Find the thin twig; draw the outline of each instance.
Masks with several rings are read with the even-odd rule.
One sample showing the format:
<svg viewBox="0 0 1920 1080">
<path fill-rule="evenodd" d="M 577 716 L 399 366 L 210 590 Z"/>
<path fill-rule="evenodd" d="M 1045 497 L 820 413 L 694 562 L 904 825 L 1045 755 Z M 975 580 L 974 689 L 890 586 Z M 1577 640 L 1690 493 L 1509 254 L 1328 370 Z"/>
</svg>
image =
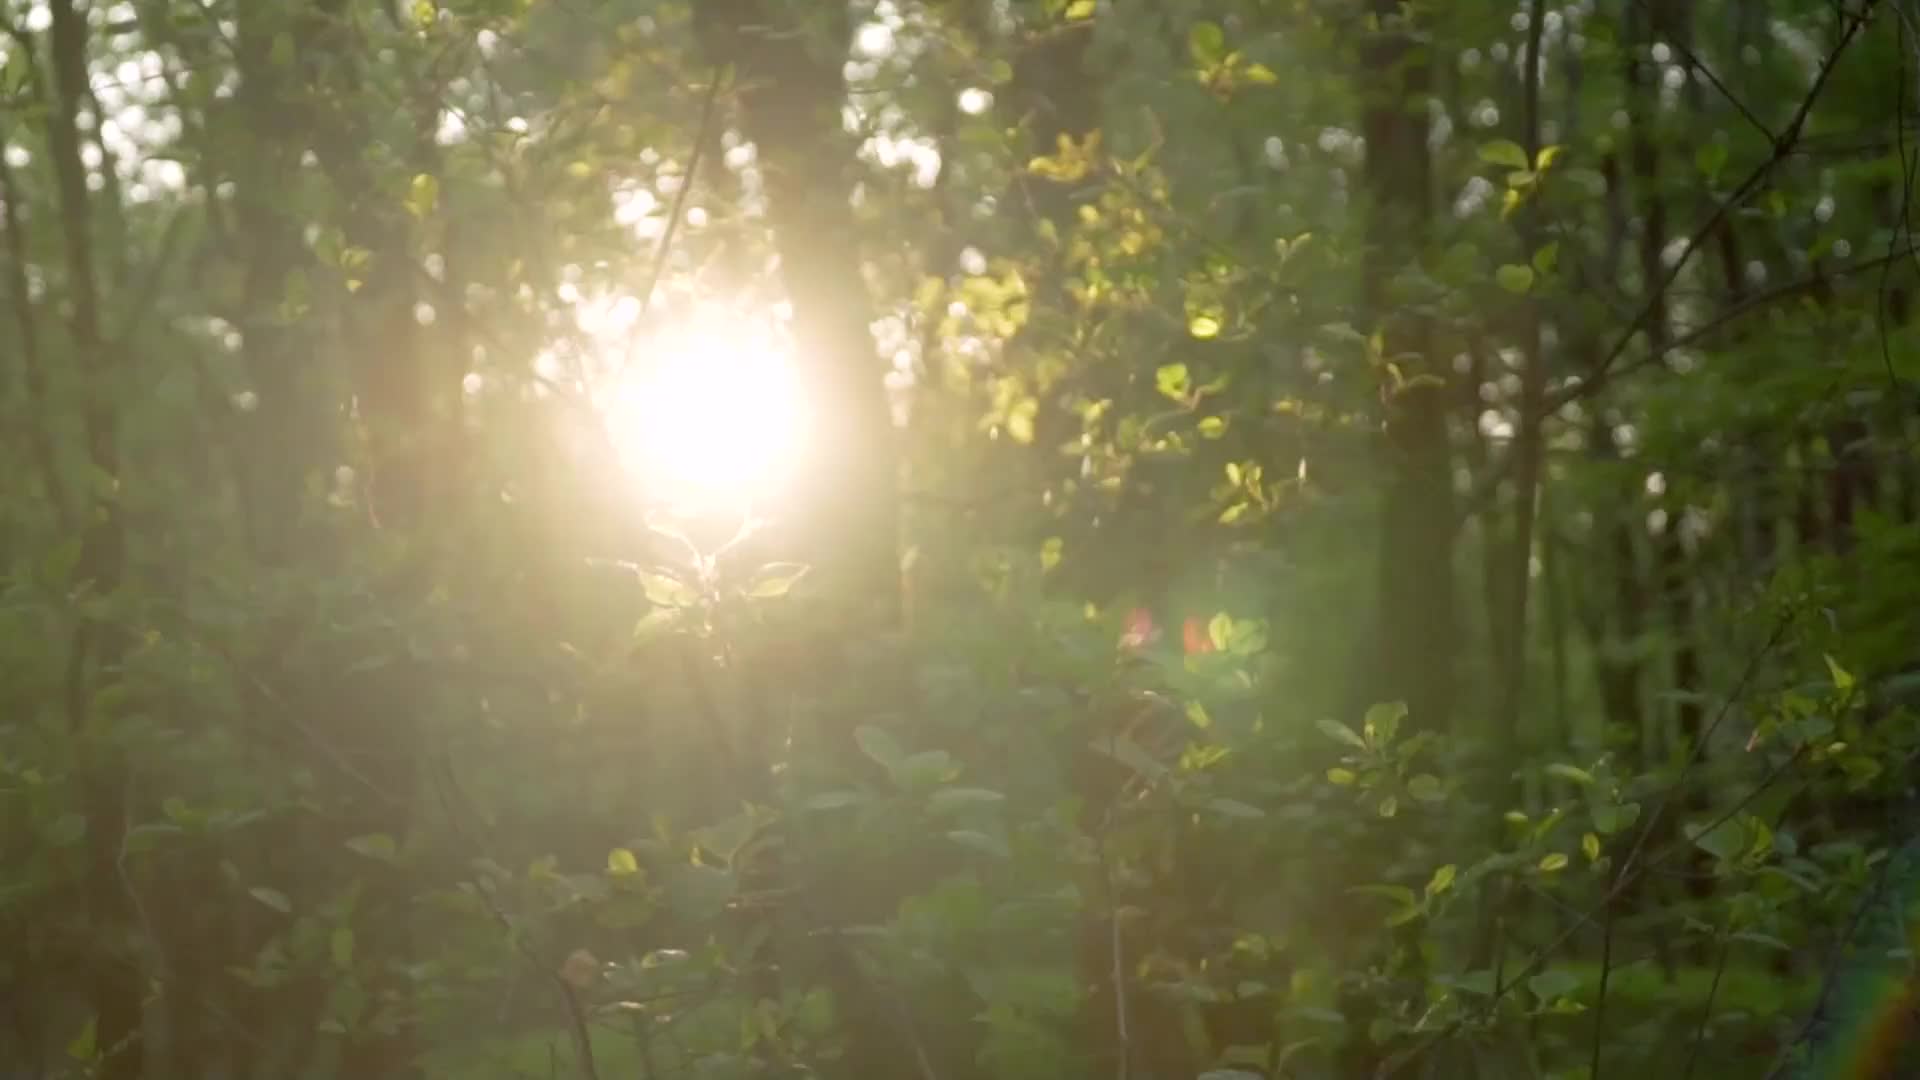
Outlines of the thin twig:
<svg viewBox="0 0 1920 1080">
<path fill-rule="evenodd" d="M 673 248 L 673 243 L 685 210 L 707 144 L 711 138 L 719 92 L 725 80 L 725 69 L 715 68 L 702 101 L 701 111 L 686 169 L 674 198 L 643 289 L 637 298 L 642 316 L 650 309 L 654 293 L 663 276 Z"/>
<path fill-rule="evenodd" d="M 1589 1080 L 1600 1080 L 1605 1029 L 1606 1006 L 1612 967 L 1615 921 L 1617 905 L 1608 901 L 1603 909 L 1602 942 L 1599 976 L 1596 992 L 1590 1054 Z"/>
<path fill-rule="evenodd" d="M 1690 1049 L 1687 1064 L 1681 1080 L 1692 1080 L 1700 1055 L 1729 959 L 1731 948 L 1731 940 L 1723 926 L 1720 938 L 1720 946 L 1715 970 Z"/>
<path fill-rule="evenodd" d="M 1670 36 L 1663 41 L 1678 52 L 1689 68 L 1701 73 L 1721 96 L 1731 104 L 1742 117 L 1771 143 L 1777 141 L 1777 136 L 1700 58 L 1687 44 L 1675 36 Z M 1636 4 L 1651 17 L 1655 14 L 1647 0 L 1635 0 Z"/>
<path fill-rule="evenodd" d="M 1694 254 L 1730 214 L 1761 188 L 1773 171 L 1792 154 L 1813 107 L 1823 93 L 1839 61 L 1872 14 L 1879 0 L 1866 0 L 1859 13 L 1850 18 L 1836 45 L 1830 50 L 1812 84 L 1786 127 L 1775 138 L 1771 154 L 1755 168 L 1692 234 L 1659 283 L 1652 290 L 1632 323 L 1582 383 L 1603 384 L 1634 339 L 1642 333 L 1665 304 L 1668 293 Z"/>
<path fill-rule="evenodd" d="M 1682 772 L 1654 810 L 1612 884 L 1602 897 L 1544 946 L 1533 951 L 1511 978 L 1497 981 L 1482 1010 L 1488 1015 L 1507 994 L 1539 970 L 1542 964 L 1611 905 L 1641 876 L 1691 847 L 1691 839 L 1683 838 L 1642 863 L 1637 859 L 1667 805 L 1680 796 L 1680 790 L 1698 757 L 1698 753 L 1744 693 L 1762 662 L 1792 620 L 1791 612 L 1785 613 L 1767 641 L 1751 657 L 1713 721 L 1706 727 Z M 1466 1021 L 1458 1018 L 1426 1039 L 1382 1063 L 1375 1073 L 1377 1078 L 1389 1078 L 1461 1030 Z M 1709 831 L 1739 813 L 1802 757 L 1798 750 L 1766 775 L 1702 832 Z"/>
</svg>

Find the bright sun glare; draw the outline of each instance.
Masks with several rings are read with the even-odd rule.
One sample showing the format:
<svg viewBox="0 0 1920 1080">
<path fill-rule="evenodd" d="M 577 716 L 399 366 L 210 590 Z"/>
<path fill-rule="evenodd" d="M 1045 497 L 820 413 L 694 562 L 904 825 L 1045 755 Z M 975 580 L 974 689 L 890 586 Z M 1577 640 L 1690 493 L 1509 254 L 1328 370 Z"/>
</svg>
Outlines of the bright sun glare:
<svg viewBox="0 0 1920 1080">
<path fill-rule="evenodd" d="M 683 512 L 738 512 L 766 507 L 792 479 L 806 444 L 807 419 L 804 398 L 791 358 L 770 326 L 729 315 L 710 314 L 670 328 L 641 345 L 615 389 L 605 414 L 609 432 L 626 469 L 642 484 L 649 500 Z"/>
</svg>

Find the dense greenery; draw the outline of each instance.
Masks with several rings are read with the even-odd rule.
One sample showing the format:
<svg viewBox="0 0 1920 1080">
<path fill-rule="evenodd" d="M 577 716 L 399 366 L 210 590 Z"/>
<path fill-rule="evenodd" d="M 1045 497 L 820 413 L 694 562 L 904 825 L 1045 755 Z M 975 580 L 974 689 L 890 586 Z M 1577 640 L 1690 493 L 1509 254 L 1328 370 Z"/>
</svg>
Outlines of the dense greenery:
<svg viewBox="0 0 1920 1080">
<path fill-rule="evenodd" d="M 1895 0 L 237 0 L 0 0 L 0 455 L 0 1074 L 37 1077 L 1214 1077 L 1907 1077 L 1920 853 L 1912 788 L 1920 682 L 1920 434 L 1912 193 L 1920 166 L 1920 4 Z M 694 509 L 630 448 L 664 412 L 695 418 L 681 456 L 721 455 L 729 412 L 619 405 L 620 372 L 699 320 L 787 339 L 814 421 L 806 452 L 744 520 L 733 501 Z"/>
</svg>

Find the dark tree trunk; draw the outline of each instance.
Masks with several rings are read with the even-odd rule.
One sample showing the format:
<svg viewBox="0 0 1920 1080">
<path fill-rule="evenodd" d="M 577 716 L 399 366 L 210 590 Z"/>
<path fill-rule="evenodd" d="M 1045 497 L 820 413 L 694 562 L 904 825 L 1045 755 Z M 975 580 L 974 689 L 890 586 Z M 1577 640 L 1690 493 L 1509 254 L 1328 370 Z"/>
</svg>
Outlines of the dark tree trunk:
<svg viewBox="0 0 1920 1080">
<path fill-rule="evenodd" d="M 1399 0 L 1376 0 L 1372 9 L 1380 27 L 1365 43 L 1363 61 L 1368 98 L 1362 122 L 1368 151 L 1364 185 L 1370 201 L 1365 291 L 1366 310 L 1381 326 L 1387 356 L 1394 359 L 1405 380 L 1383 384 L 1385 490 L 1383 504 L 1373 665 L 1361 680 L 1375 698 L 1406 700 L 1414 723 L 1429 730 L 1447 729 L 1452 701 L 1452 674 L 1457 633 L 1453 572 L 1454 496 L 1448 428 L 1448 372 L 1429 355 L 1431 343 L 1428 321 L 1393 295 L 1392 279 L 1401 268 L 1420 260 L 1432 213 L 1427 105 L 1429 66 L 1425 48 L 1413 48 L 1417 27 L 1408 26 Z"/>
<path fill-rule="evenodd" d="M 120 676 L 118 667 L 125 650 L 125 630 L 107 621 L 83 617 L 73 637 L 67 672 L 67 711 L 73 737 L 79 742 L 87 832 L 87 860 L 83 883 L 86 913 L 101 950 L 92 967 L 95 1044 L 101 1057 L 96 1076 L 106 1080 L 134 1080 L 143 1073 L 146 1056 L 143 1033 L 143 975 L 140 951 L 126 945 L 138 932 L 120 874 L 119 847 L 127 826 L 127 766 L 114 732 L 115 717 L 102 714 L 95 704 L 98 692 Z M 120 369 L 101 330 L 93 212 L 76 118 L 90 95 L 89 49 L 86 14 L 70 0 L 52 0 L 50 35 L 53 93 L 48 114 L 48 138 L 57 183 L 70 307 L 69 331 L 82 383 L 82 420 L 89 462 L 103 477 L 121 478 L 115 379 Z M 102 494 L 92 499 L 77 574 L 101 596 L 116 593 L 125 577 L 125 535 L 118 499 Z"/>
</svg>

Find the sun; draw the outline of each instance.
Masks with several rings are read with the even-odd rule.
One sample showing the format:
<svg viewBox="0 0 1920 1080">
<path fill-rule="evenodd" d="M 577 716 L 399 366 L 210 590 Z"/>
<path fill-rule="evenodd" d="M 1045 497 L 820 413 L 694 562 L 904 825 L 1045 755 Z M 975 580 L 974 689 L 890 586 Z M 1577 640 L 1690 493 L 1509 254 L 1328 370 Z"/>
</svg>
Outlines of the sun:
<svg viewBox="0 0 1920 1080">
<path fill-rule="evenodd" d="M 791 357 L 770 322 L 711 311 L 666 329 L 643 342 L 617 382 L 603 413 L 614 448 L 650 504 L 681 513 L 760 512 L 779 500 L 796 478 L 806 449 L 807 413 L 805 398 Z"/>
</svg>

